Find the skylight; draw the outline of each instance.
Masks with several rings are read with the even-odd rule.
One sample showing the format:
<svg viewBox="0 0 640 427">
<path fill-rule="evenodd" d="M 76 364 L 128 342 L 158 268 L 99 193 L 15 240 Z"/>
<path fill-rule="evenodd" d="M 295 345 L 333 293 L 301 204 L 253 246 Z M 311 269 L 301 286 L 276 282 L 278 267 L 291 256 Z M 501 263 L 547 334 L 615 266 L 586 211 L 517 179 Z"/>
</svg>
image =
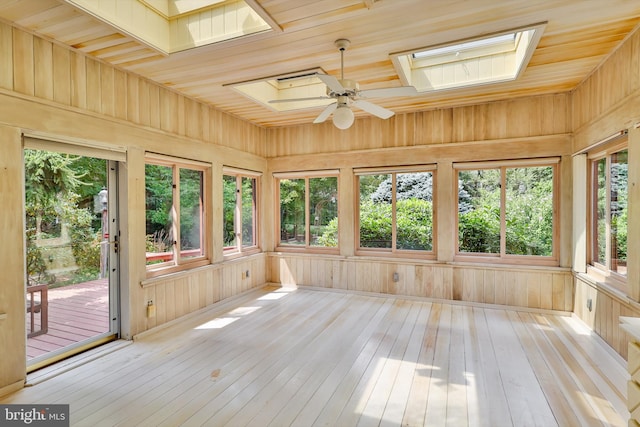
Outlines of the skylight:
<svg viewBox="0 0 640 427">
<path fill-rule="evenodd" d="M 63 0 L 66 2 L 88 13 L 158 51 L 167 54 L 272 30 L 272 26 L 263 18 L 268 16 L 256 1 L 248 2 L 241 0 L 108 0 L 104 1 L 90 0 Z"/>
<path fill-rule="evenodd" d="M 327 105 L 334 100 L 329 98 L 325 99 L 314 99 L 303 101 L 289 101 L 272 103 L 268 101 L 273 101 L 303 98 L 318 98 L 327 96 L 326 85 L 315 75 L 319 73 L 326 74 L 321 68 L 308 70 L 250 81 L 231 84 L 229 86 L 253 100 L 275 111 L 287 111 L 311 108 Z"/>
<path fill-rule="evenodd" d="M 420 59 L 454 54 L 456 56 L 462 53 L 472 53 L 476 56 L 482 56 L 487 54 L 489 50 L 493 53 L 503 52 L 504 51 L 513 50 L 517 33 L 510 33 L 493 37 L 455 44 L 438 48 L 433 48 L 413 53 L 413 59 Z"/>
<path fill-rule="evenodd" d="M 545 23 L 530 27 L 514 30 L 485 37 L 463 40 L 448 44 L 418 49 L 391 55 L 394 65 L 404 85 L 414 86 L 420 92 L 435 91 L 508 81 L 516 79 L 526 67 L 540 39 Z"/>
</svg>

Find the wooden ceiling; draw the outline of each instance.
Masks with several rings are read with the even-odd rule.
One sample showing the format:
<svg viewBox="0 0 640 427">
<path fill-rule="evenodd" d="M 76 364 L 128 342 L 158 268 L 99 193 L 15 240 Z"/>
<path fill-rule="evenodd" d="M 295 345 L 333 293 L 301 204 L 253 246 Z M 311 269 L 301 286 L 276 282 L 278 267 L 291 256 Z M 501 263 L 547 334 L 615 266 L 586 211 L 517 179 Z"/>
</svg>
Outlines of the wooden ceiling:
<svg viewBox="0 0 640 427">
<path fill-rule="evenodd" d="M 126 34 L 60 0 L 0 0 L 0 19 L 78 50 L 128 71 L 135 73 L 260 126 L 271 127 L 310 123 L 323 108 L 291 112 L 277 112 L 256 103 L 225 85 L 232 83 L 279 75 L 318 67 L 335 76 L 340 75 L 340 56 L 334 45 L 336 38 L 349 38 L 352 44 L 345 53 L 345 77 L 359 82 L 361 90 L 402 85 L 389 55 L 393 53 L 460 40 L 546 21 L 547 26 L 526 70 L 517 80 L 505 83 L 423 94 L 409 98 L 375 99 L 375 103 L 399 113 L 479 103 L 514 97 L 570 91 L 590 74 L 640 22 L 640 1 L 636 0 L 358 0 L 253 0 L 281 27 L 276 30 L 236 39 L 165 56 Z M 367 113 L 356 112 L 357 117 Z"/>
</svg>

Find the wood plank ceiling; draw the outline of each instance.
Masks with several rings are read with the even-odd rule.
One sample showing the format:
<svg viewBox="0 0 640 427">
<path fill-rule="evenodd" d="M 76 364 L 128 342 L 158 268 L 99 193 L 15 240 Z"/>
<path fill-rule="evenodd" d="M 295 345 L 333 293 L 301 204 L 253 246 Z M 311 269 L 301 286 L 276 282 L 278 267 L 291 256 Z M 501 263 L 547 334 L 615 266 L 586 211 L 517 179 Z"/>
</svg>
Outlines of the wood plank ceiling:
<svg viewBox="0 0 640 427">
<path fill-rule="evenodd" d="M 321 107 L 300 111 L 278 112 L 260 105 L 231 89 L 228 84 L 321 67 L 334 76 L 340 75 L 340 56 L 334 45 L 336 38 L 349 38 L 352 44 L 345 53 L 345 77 L 359 82 L 361 90 L 401 85 L 389 54 L 459 40 L 547 21 L 547 26 L 526 70 L 517 81 L 423 94 L 409 98 L 376 99 L 375 103 L 399 113 L 488 102 L 505 98 L 570 91 L 590 74 L 640 22 L 640 3 L 636 0 L 511 0 L 505 1 L 487 0 L 253 0 L 279 25 L 280 29 L 176 53 L 166 56 L 130 36 L 60 0 L 0 0 L 0 19 L 39 35 L 59 42 L 123 69 L 137 74 L 260 126 L 271 127 L 309 123 L 321 112 Z M 356 110 L 356 116 L 367 115 Z"/>
</svg>

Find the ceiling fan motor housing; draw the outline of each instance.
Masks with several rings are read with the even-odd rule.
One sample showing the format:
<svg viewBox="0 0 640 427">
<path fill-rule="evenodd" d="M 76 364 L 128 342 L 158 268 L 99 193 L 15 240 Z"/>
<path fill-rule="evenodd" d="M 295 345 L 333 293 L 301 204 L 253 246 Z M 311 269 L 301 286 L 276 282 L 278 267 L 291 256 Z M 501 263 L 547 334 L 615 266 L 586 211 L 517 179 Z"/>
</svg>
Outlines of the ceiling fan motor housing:
<svg viewBox="0 0 640 427">
<path fill-rule="evenodd" d="M 352 97 L 356 95 L 359 89 L 358 83 L 356 81 L 348 79 L 341 79 L 343 80 L 338 80 L 344 89 L 341 93 L 333 91 L 327 86 L 327 95 L 331 97 L 348 96 Z"/>
</svg>

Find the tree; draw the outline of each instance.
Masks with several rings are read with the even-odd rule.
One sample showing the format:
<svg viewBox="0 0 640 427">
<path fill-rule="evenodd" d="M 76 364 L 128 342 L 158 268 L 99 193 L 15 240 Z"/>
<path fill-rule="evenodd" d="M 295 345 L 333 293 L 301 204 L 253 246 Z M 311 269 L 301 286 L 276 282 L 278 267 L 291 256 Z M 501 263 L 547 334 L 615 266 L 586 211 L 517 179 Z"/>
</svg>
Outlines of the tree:
<svg viewBox="0 0 640 427">
<path fill-rule="evenodd" d="M 99 268 L 99 233 L 93 230 L 91 209 L 94 205 L 90 203 L 90 209 L 79 207 L 80 193 L 88 194 L 85 187 L 89 186 L 84 180 L 90 172 L 84 169 L 87 163 L 82 157 L 40 150 L 25 150 L 25 197 L 27 249 L 27 272 L 29 284 L 42 283 L 52 283 L 56 280 L 54 275 L 48 274 L 46 264 L 42 258 L 42 252 L 36 243 L 37 238 L 48 237 L 42 233 L 44 219 L 51 219 L 58 223 L 67 224 L 74 258 L 82 273 L 97 272 Z"/>
</svg>

